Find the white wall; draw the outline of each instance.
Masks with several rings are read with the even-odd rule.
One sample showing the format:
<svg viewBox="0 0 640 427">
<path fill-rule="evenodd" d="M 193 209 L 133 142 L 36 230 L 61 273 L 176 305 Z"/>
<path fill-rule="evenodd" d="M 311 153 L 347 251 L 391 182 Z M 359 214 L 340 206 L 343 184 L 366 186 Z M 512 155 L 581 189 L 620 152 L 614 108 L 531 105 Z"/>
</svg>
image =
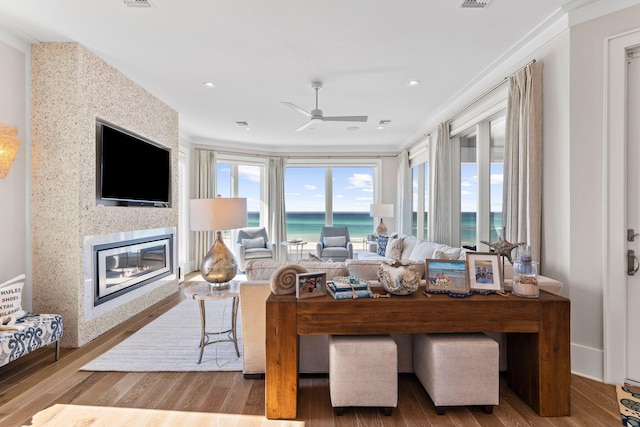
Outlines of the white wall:
<svg viewBox="0 0 640 427">
<path fill-rule="evenodd" d="M 30 179 L 30 130 L 27 126 L 30 113 L 30 105 L 28 105 L 30 86 L 27 76 L 30 72 L 29 45 L 18 42 L 8 35 L 0 31 L 0 93 L 2 97 L 0 104 L 0 123 L 18 127 L 18 133 L 21 143 L 17 156 L 7 176 L 0 180 L 0 235 L 2 239 L 0 246 L 0 283 L 23 273 L 27 273 L 27 283 L 23 292 L 23 306 L 26 310 L 31 308 L 30 246 L 30 197 L 27 196 Z"/>
</svg>

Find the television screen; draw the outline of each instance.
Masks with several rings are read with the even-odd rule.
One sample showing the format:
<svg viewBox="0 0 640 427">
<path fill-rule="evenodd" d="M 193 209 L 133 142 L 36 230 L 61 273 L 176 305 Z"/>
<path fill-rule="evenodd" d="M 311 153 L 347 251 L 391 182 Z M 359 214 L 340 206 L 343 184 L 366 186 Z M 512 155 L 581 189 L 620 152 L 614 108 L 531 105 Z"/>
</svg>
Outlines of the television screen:
<svg viewBox="0 0 640 427">
<path fill-rule="evenodd" d="M 168 206 L 170 201 L 171 176 L 170 169 L 170 150 L 134 134 L 105 123 L 97 122 L 96 130 L 97 140 L 97 193 L 98 204 L 115 205 L 150 206 Z"/>
</svg>

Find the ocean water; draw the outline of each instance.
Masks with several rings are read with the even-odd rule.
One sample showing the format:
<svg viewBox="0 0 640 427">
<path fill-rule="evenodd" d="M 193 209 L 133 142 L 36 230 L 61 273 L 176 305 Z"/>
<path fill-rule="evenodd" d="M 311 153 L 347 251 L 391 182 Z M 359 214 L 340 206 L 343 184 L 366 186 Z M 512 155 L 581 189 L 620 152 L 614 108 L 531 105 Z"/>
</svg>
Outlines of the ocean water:
<svg viewBox="0 0 640 427">
<path fill-rule="evenodd" d="M 317 242 L 321 229 L 325 224 L 325 214 L 321 212 L 288 212 L 286 216 L 287 228 L 287 235 L 289 239 L 302 239 L 308 242 Z M 370 217 L 368 212 L 335 212 L 333 218 L 333 224 L 337 226 L 348 226 L 351 239 L 366 239 L 367 235 L 373 232 L 375 228 L 373 222 L 374 218 Z M 461 239 L 464 245 L 474 245 L 476 240 L 476 212 L 461 212 Z M 502 227 L 502 214 L 493 212 L 491 216 L 491 230 L 490 241 L 497 241 Z M 259 212 L 248 212 L 248 225 L 251 227 L 259 225 Z M 425 213 L 425 223 L 427 218 Z"/>
<path fill-rule="evenodd" d="M 286 214 L 287 232 L 288 239 L 302 239 L 308 242 L 317 242 L 322 228 L 326 224 L 324 212 L 289 212 Z M 373 220 L 375 218 L 370 217 L 368 212 L 334 212 L 333 217 L 333 226 L 348 226 L 350 238 L 353 240 L 365 238 L 374 231 Z M 248 222 L 249 226 L 258 226 L 259 216 L 257 212 L 249 212 Z"/>
</svg>

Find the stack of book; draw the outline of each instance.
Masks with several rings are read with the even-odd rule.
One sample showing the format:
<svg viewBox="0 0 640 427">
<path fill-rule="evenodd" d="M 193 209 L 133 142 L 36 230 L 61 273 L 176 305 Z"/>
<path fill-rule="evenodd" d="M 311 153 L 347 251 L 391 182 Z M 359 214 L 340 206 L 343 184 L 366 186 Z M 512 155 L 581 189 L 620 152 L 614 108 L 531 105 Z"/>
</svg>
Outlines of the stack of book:
<svg viewBox="0 0 640 427">
<path fill-rule="evenodd" d="M 368 298 L 372 296 L 372 292 L 367 281 L 361 281 L 357 283 L 351 283 L 335 281 L 327 281 L 327 288 L 330 294 L 336 299 Z"/>
</svg>

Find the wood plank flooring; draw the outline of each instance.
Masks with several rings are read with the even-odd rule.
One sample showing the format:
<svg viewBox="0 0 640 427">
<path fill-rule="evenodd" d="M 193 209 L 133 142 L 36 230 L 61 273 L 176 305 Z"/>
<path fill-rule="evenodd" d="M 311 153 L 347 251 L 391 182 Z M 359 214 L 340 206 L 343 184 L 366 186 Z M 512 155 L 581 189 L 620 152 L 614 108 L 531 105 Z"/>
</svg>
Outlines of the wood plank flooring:
<svg viewBox="0 0 640 427">
<path fill-rule="evenodd" d="M 184 298 L 181 291 L 150 308 L 79 349 L 61 349 L 60 360 L 55 363 L 53 346 L 41 349 L 0 368 L 0 426 L 159 426 L 291 426 L 302 425 L 301 422 L 273 421 L 264 419 L 264 380 L 245 380 L 241 372 L 163 373 L 83 372 L 80 367 L 127 337 L 174 306 Z M 500 405 L 495 407 L 493 414 L 486 414 L 479 408 L 452 408 L 439 417 L 429 398 L 414 374 L 401 374 L 399 382 L 399 405 L 390 417 L 384 416 L 380 410 L 373 408 L 350 408 L 340 417 L 334 416 L 329 399 L 328 378 L 324 376 L 303 376 L 300 381 L 298 420 L 308 426 L 547 426 L 621 426 L 614 386 L 572 375 L 570 417 L 548 418 L 539 417 L 509 389 L 502 378 L 500 385 Z"/>
</svg>

